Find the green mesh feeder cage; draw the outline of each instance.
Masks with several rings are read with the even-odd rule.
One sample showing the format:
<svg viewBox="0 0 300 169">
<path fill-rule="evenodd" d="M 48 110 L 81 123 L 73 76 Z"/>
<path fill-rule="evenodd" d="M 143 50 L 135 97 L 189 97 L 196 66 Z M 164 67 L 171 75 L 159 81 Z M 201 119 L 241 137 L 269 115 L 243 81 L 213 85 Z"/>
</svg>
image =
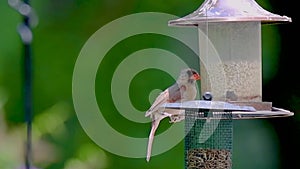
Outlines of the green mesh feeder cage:
<svg viewBox="0 0 300 169">
<path fill-rule="evenodd" d="M 231 168 L 232 164 L 233 134 L 233 120 L 234 116 L 233 112 L 238 111 L 242 112 L 243 111 L 255 111 L 254 107 L 246 106 L 240 106 L 224 102 L 218 101 L 211 101 L 212 96 L 208 93 L 202 96 L 206 100 L 199 100 L 180 103 L 169 103 L 165 105 L 167 108 L 178 109 L 185 109 L 185 168 L 190 169 L 199 169 L 218 168 L 227 169 Z"/>
<path fill-rule="evenodd" d="M 210 95 L 208 92 L 203 95 L 204 100 L 198 100 L 179 103 L 167 103 L 162 106 L 168 109 L 184 109 L 185 123 L 184 154 L 185 152 L 185 169 L 231 169 L 232 167 L 233 134 L 233 120 L 240 119 L 266 118 L 275 117 L 285 117 L 293 115 L 293 113 L 286 110 L 275 108 L 271 111 L 257 111 L 253 106 L 243 106 L 236 104 L 220 101 L 212 101 L 204 97 Z"/>
<path fill-rule="evenodd" d="M 223 119 L 214 119 L 206 120 L 195 118 L 195 111 L 186 111 L 186 120 L 185 127 L 186 131 L 185 144 L 185 168 L 191 169 L 204 168 L 218 168 L 227 169 L 231 168 L 232 164 L 232 154 L 233 144 L 232 140 L 233 136 L 233 127 L 231 115 L 231 112 L 227 112 L 221 115 L 215 115 L 218 116 L 224 116 Z"/>
<path fill-rule="evenodd" d="M 185 109 L 185 169 L 223 169 L 232 168 L 233 128 L 233 121 L 241 119 L 249 119 L 293 116 L 293 113 L 285 109 L 273 107 L 272 102 L 262 100 L 261 29 L 261 24 L 271 24 L 291 22 L 291 18 L 271 13 L 262 8 L 253 0 L 205 0 L 197 10 L 187 16 L 177 19 L 168 21 L 169 26 L 186 27 L 194 27 L 198 29 L 201 84 L 201 93 L 205 93 L 202 100 L 198 100 L 180 103 L 169 103 L 164 105 L 165 108 L 178 109 Z"/>
</svg>

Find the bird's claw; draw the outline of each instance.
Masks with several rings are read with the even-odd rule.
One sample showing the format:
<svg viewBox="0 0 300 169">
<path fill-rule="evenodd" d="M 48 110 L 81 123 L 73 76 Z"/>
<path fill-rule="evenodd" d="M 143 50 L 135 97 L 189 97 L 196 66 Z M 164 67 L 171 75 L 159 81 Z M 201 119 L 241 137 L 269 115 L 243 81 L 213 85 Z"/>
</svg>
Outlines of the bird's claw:
<svg viewBox="0 0 300 169">
<path fill-rule="evenodd" d="M 184 118 L 184 115 L 174 115 L 170 117 L 170 119 L 169 123 L 174 123 L 179 122 L 183 120 L 184 120 L 185 116 Z"/>
</svg>

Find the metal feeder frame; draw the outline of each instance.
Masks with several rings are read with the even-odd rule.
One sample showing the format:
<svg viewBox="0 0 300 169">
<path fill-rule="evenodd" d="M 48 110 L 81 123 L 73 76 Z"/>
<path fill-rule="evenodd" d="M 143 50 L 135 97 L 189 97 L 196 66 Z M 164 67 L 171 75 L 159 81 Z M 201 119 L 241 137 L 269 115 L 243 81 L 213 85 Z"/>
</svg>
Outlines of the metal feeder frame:
<svg viewBox="0 0 300 169">
<path fill-rule="evenodd" d="M 227 168 L 231 169 L 232 139 L 233 127 L 232 120 L 283 117 L 293 116 L 294 113 L 281 108 L 273 107 L 271 102 L 263 102 L 262 99 L 261 61 L 256 62 L 261 57 L 260 40 L 261 35 L 260 28 L 260 24 L 273 24 L 291 22 L 291 18 L 275 14 L 268 11 L 259 6 L 254 0 L 205 0 L 197 10 L 181 18 L 169 21 L 168 26 L 187 27 L 198 27 L 199 33 L 199 47 L 204 46 L 205 50 L 209 50 L 201 40 L 205 40 L 205 36 L 201 35 L 200 30 L 204 30 L 209 40 L 217 43 L 217 48 L 223 57 L 221 64 L 223 67 L 225 62 L 230 63 L 232 58 L 239 62 L 244 59 L 251 62 L 253 59 L 258 67 L 258 71 L 251 67 L 252 75 L 259 73 L 254 77 L 256 81 L 254 84 L 249 80 L 245 82 L 242 79 L 239 84 L 244 83 L 243 89 L 236 89 L 233 87 L 217 88 L 211 89 L 206 86 L 202 87 L 202 83 L 207 83 L 208 79 L 213 78 L 212 83 L 216 83 L 217 77 L 208 76 L 209 71 L 204 70 L 206 65 L 200 63 L 201 85 L 201 92 L 214 92 L 217 93 L 215 98 L 206 99 L 204 94 L 203 96 L 204 100 L 197 100 L 179 103 L 167 103 L 162 106 L 167 109 L 181 109 L 185 110 L 185 133 L 187 134 L 185 138 L 185 168 L 189 169 L 204 168 Z M 200 142 L 196 139 L 201 135 L 199 130 L 211 131 L 211 128 L 205 128 L 205 123 L 214 123 L 216 121 L 219 126 L 217 130 L 208 143 Z M 248 45 L 255 44 L 253 52 L 243 44 L 245 38 L 250 37 Z M 207 68 L 212 70 L 219 66 L 207 57 L 204 61 L 216 64 Z M 241 91 L 249 86 L 247 84 L 252 85 L 249 93 Z M 211 161 L 211 157 L 206 156 L 219 156 L 216 161 Z M 234 81 L 227 73 L 225 78 L 229 77 L 229 81 Z M 233 40 L 227 45 L 225 39 Z M 234 49 L 230 49 L 231 42 L 233 42 Z M 200 52 L 200 61 L 201 59 L 205 54 Z M 234 31 L 238 27 L 242 31 Z M 227 29 L 234 32 L 226 33 Z M 213 75 L 216 76 L 218 71 L 215 71 Z M 250 91 L 253 87 L 257 91 Z M 190 152 L 194 155 L 190 159 Z M 206 57 L 210 56 L 208 51 Z M 254 100 L 252 96 L 257 96 Z M 206 159 L 210 159 L 206 164 Z M 234 71 L 231 75 L 235 76 Z M 220 125 L 218 120 L 222 121 Z M 220 90 L 216 92 L 215 89 Z"/>
</svg>

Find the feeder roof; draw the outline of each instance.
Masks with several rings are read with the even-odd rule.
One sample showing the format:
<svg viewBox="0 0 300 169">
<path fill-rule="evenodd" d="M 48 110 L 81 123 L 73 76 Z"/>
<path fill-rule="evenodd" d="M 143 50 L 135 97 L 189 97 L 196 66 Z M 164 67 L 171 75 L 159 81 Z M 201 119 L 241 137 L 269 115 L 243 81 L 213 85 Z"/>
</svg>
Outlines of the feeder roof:
<svg viewBox="0 0 300 169">
<path fill-rule="evenodd" d="M 253 0 L 205 0 L 202 4 L 197 10 L 190 14 L 182 18 L 174 20 L 169 20 L 169 26 L 196 26 L 200 23 L 207 22 L 220 22 L 241 21 L 259 21 L 265 24 L 287 22 L 291 22 L 291 18 L 274 14 L 264 9 L 260 6 Z"/>
</svg>

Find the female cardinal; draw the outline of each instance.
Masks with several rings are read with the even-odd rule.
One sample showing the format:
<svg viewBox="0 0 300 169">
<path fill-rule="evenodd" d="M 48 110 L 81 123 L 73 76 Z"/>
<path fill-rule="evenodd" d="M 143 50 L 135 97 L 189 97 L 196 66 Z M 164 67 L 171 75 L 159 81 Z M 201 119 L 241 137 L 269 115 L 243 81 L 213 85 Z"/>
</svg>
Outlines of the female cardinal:
<svg viewBox="0 0 300 169">
<path fill-rule="evenodd" d="M 196 84 L 196 80 L 200 79 L 199 73 L 193 69 L 187 68 L 188 69 L 183 69 L 180 73 L 179 77 L 177 78 L 176 83 L 166 89 L 162 92 L 161 92 L 147 112 L 145 113 L 145 117 L 151 116 L 152 123 L 152 127 L 150 133 L 148 142 L 147 155 L 146 159 L 148 163 L 149 162 L 151 154 L 152 145 L 156 129 L 158 128 L 160 121 L 166 117 L 168 117 L 172 120 L 169 122 L 178 122 L 184 119 L 184 110 L 170 109 L 166 109 L 160 106 L 166 103 L 170 103 L 190 101 L 195 99 L 197 94 Z"/>
</svg>

